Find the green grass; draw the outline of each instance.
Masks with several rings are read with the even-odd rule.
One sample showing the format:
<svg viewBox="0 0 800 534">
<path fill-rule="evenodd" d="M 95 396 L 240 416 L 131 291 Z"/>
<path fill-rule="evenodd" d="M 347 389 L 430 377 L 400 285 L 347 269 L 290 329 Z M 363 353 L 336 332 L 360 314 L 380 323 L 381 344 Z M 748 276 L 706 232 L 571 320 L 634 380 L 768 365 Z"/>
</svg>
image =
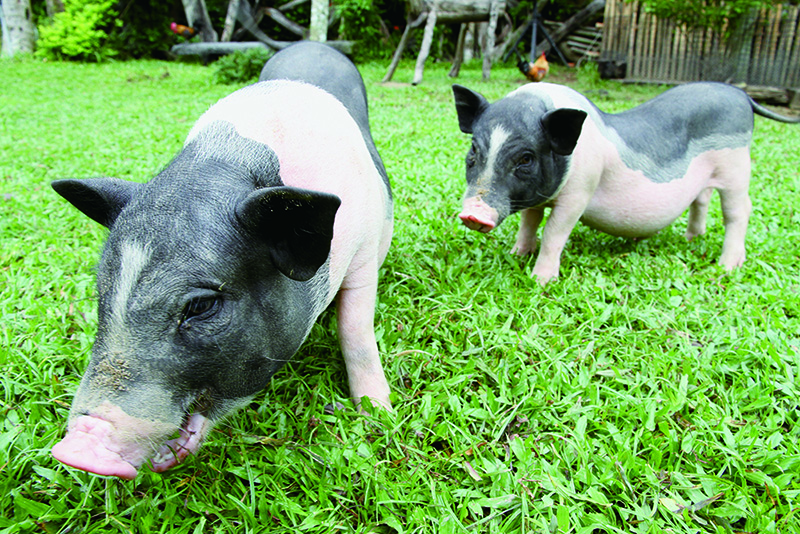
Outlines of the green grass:
<svg viewBox="0 0 800 534">
<path fill-rule="evenodd" d="M 69 403 L 88 358 L 97 322 L 92 272 L 106 233 L 62 200 L 47 185 L 56 178 L 108 175 L 145 182 L 167 163 L 200 113 L 235 87 L 212 84 L 210 70 L 198 65 L 151 62 L 91 65 L 5 61 L 0 64 L 0 500 L 0 532 L 312 532 L 449 533 L 472 532 L 592 533 L 799 532 L 800 520 L 800 127 L 756 119 L 751 193 L 755 209 L 748 232 L 748 261 L 731 275 L 716 265 L 723 236 L 718 200 L 713 201 L 708 234 L 688 244 L 683 238 L 686 217 L 651 239 L 633 243 L 577 227 L 562 258 L 561 279 L 543 289 L 529 275 L 534 260 L 509 256 L 518 216 L 488 236 L 468 231 L 456 221 L 463 189 L 463 158 L 470 141 L 457 127 L 446 64 L 427 65 L 423 85 L 379 84 L 387 64 L 361 65 L 370 98 L 373 133 L 392 179 L 396 202 L 396 234 L 382 276 L 376 321 L 381 352 L 393 393 L 395 414 L 358 415 L 350 402 L 332 314 L 324 313 L 303 348 L 252 404 L 218 427 L 197 456 L 164 475 L 144 470 L 132 483 L 98 477 L 61 466 L 48 453 L 64 432 Z M 664 88 L 627 86 L 555 68 L 550 81 L 567 80 L 608 111 L 620 111 L 658 94 Z M 457 81 L 497 99 L 521 83 L 514 68 L 494 68 L 491 83 L 480 82 L 479 65 L 467 65 Z M 403 63 L 394 81 L 409 82 L 413 65 Z M 330 416 L 323 406 L 341 401 L 347 408 Z"/>
</svg>

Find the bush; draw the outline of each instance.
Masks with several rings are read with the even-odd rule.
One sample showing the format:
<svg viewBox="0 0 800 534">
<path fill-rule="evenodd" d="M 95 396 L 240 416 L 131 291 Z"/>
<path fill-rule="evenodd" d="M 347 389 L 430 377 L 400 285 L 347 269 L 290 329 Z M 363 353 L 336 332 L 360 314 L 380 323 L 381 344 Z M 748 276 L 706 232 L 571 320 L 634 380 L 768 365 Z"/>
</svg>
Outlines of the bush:
<svg viewBox="0 0 800 534">
<path fill-rule="evenodd" d="M 95 1 L 91 0 L 72 0 L 65 2 L 65 11 L 55 15 L 51 23 L 40 27 L 40 35 L 37 45 L 36 56 L 51 59 L 71 59 L 100 61 L 114 57 L 119 53 L 110 45 L 108 37 L 111 29 L 120 27 L 122 23 L 118 18 L 114 0 Z"/>
<path fill-rule="evenodd" d="M 384 12 L 388 15 L 392 7 L 391 0 L 338 0 L 333 7 L 340 17 L 338 35 L 339 39 L 358 41 L 355 51 L 356 61 L 371 59 L 386 59 L 390 57 L 394 49 L 394 43 L 388 42 L 385 33 L 381 29 Z"/>
<path fill-rule="evenodd" d="M 250 49 L 242 52 L 238 52 L 224 56 L 214 63 L 215 70 L 213 76 L 214 81 L 218 83 L 229 84 L 239 83 L 248 84 L 257 81 L 259 75 L 266 61 L 273 55 L 273 51 L 260 47 Z"/>
</svg>

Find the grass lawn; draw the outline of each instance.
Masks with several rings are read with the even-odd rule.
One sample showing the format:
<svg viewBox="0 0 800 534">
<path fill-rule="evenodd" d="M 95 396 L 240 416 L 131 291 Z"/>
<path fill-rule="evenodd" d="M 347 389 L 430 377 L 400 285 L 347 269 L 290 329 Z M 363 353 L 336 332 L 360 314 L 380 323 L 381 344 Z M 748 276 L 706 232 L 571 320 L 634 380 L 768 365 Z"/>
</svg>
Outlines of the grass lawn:
<svg viewBox="0 0 800 534">
<path fill-rule="evenodd" d="M 686 215 L 655 237 L 635 243 L 577 227 L 563 255 L 560 279 L 543 289 L 529 275 L 534 260 L 510 256 L 518 215 L 487 236 L 466 230 L 458 220 L 469 137 L 458 130 L 446 64 L 428 64 L 422 86 L 410 87 L 413 64 L 403 63 L 390 84 L 379 83 L 389 62 L 360 65 L 369 93 L 373 134 L 390 175 L 395 196 L 395 238 L 382 274 L 376 323 L 378 338 L 396 412 L 359 415 L 351 406 L 332 313 L 324 313 L 301 351 L 251 404 L 216 429 L 199 454 L 165 475 L 143 470 L 132 483 L 94 476 L 59 465 L 48 451 L 64 434 L 69 404 L 88 359 L 96 327 L 93 272 L 106 231 L 59 198 L 47 184 L 56 178 L 106 176 L 148 181 L 177 153 L 194 120 L 211 104 L 237 87 L 212 84 L 210 69 L 197 65 L 151 62 L 94 65 L 0 61 L 0 528 L 0 532 L 139 532 L 578 533 L 800 533 L 800 127 L 756 118 L 751 194 L 754 208 L 747 239 L 748 257 L 745 267 L 729 275 L 715 264 L 724 238 L 718 199 L 713 200 L 707 235 L 685 242 Z M 606 111 L 622 111 L 664 90 L 598 81 L 591 71 L 554 69 L 549 81 L 564 81 L 584 92 Z M 516 68 L 494 68 L 491 83 L 481 82 L 478 63 L 466 66 L 457 80 L 495 100 L 521 84 Z M 329 415 L 324 406 L 343 402 L 344 409 Z"/>
</svg>

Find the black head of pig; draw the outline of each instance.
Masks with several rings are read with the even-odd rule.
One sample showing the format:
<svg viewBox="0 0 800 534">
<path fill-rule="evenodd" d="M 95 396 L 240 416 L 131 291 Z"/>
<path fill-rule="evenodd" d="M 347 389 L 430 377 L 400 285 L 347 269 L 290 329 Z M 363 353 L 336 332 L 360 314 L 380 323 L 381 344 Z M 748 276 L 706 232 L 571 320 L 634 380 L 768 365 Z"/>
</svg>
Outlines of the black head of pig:
<svg viewBox="0 0 800 534">
<path fill-rule="evenodd" d="M 132 478 L 140 465 L 157 451 L 162 457 L 153 464 L 162 471 L 196 448 L 213 423 L 260 391 L 271 377 L 299 348 L 319 312 L 319 303 L 328 290 L 326 273 L 335 216 L 340 203 L 338 196 L 282 186 L 277 157 L 270 148 L 228 132 L 228 148 L 222 156 L 208 148 L 215 144 L 200 134 L 162 172 L 146 185 L 108 178 L 55 181 L 53 188 L 89 217 L 111 229 L 97 269 L 98 331 L 90 363 L 72 405 L 68 434 L 52 453 L 62 462 L 97 473 Z M 180 428 L 182 436 L 157 449 Z"/>
<path fill-rule="evenodd" d="M 488 232 L 509 215 L 523 209 L 543 204 L 553 197 L 561 187 L 568 169 L 569 158 L 576 146 L 586 114 L 581 110 L 565 108 L 553 109 L 553 105 L 529 94 L 512 95 L 491 104 L 481 94 L 459 85 L 453 85 L 456 110 L 461 131 L 472 135 L 472 145 L 466 157 L 466 176 L 468 187 L 465 199 L 465 210 L 460 217 L 468 226 Z M 477 213 L 467 213 L 473 206 Z"/>
</svg>

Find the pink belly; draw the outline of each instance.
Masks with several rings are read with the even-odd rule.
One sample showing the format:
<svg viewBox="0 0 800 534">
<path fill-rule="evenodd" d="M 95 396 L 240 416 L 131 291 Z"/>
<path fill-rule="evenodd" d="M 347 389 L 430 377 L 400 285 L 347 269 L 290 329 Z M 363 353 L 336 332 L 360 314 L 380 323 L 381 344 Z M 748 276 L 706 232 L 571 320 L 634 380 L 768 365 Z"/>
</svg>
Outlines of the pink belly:
<svg viewBox="0 0 800 534">
<path fill-rule="evenodd" d="M 684 212 L 703 190 L 709 187 L 724 187 L 724 183 L 716 177 L 726 173 L 719 173 L 727 161 L 739 160 L 731 153 L 741 151 L 750 152 L 745 148 L 705 152 L 691 162 L 684 177 L 665 183 L 656 183 L 645 177 L 641 172 L 626 168 L 619 160 L 607 168 L 602 179 L 581 219 L 588 226 L 609 234 L 624 237 L 646 237 L 656 233 L 673 222 Z"/>
</svg>

